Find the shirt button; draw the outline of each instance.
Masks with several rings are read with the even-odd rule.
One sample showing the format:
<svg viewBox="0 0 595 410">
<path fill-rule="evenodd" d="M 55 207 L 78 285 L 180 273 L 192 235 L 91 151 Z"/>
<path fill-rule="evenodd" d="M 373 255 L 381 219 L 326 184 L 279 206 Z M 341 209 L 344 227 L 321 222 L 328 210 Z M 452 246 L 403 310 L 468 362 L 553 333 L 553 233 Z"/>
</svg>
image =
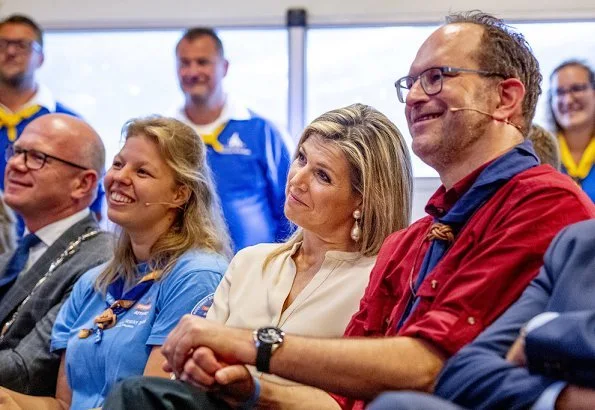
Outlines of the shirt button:
<svg viewBox="0 0 595 410">
<path fill-rule="evenodd" d="M 471 316 L 470 315 L 467 319 L 467 321 L 470 325 L 474 325 L 475 323 L 475 318 Z"/>
<path fill-rule="evenodd" d="M 438 281 L 436 280 L 432 280 L 431 283 L 431 287 L 432 289 L 436 289 L 438 285 Z"/>
</svg>

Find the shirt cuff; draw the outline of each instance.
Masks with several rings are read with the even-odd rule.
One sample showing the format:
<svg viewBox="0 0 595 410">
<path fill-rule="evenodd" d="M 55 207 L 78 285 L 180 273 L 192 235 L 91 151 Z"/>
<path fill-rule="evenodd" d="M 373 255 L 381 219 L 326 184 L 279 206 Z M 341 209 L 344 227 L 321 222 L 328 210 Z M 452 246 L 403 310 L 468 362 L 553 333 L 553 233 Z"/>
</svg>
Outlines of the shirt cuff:
<svg viewBox="0 0 595 410">
<path fill-rule="evenodd" d="M 555 319 L 561 315 L 557 312 L 544 312 L 534 317 L 526 324 L 525 328 L 526 334 L 538 328 Z"/>
<path fill-rule="evenodd" d="M 543 392 L 538 399 L 531 408 L 531 410 L 554 410 L 557 399 L 561 392 L 567 385 L 567 383 L 559 381 L 552 384 L 547 388 Z"/>
</svg>

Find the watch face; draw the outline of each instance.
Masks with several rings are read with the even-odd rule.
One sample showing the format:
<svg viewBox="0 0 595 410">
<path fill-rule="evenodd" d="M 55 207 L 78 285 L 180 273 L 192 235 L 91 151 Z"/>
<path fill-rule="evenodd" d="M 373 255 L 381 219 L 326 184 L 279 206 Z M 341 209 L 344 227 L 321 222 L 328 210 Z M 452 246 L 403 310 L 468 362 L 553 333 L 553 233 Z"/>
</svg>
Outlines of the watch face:
<svg viewBox="0 0 595 410">
<path fill-rule="evenodd" d="M 260 342 L 268 344 L 275 344 L 283 342 L 284 332 L 279 329 L 275 327 L 264 327 L 257 330 L 257 338 Z"/>
</svg>

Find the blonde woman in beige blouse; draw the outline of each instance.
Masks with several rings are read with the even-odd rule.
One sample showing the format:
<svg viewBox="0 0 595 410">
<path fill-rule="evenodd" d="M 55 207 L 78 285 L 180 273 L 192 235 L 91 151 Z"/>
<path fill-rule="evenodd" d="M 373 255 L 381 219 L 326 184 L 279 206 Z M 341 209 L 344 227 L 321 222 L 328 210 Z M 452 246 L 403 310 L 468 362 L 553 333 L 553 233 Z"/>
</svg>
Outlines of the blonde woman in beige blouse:
<svg viewBox="0 0 595 410">
<path fill-rule="evenodd" d="M 340 337 L 351 317 L 357 310 L 381 244 L 389 234 L 408 225 L 410 216 L 412 181 L 410 162 L 406 145 L 399 131 L 383 114 L 368 106 L 356 104 L 348 107 L 331 111 L 314 120 L 303 132 L 289 173 L 286 191 L 285 216 L 298 227 L 293 236 L 284 244 L 262 244 L 243 249 L 235 256 L 215 294 L 214 302 L 206 318 L 233 327 L 253 329 L 269 325 L 281 328 L 287 333 L 320 337 Z M 283 384 L 295 384 L 270 374 L 258 374 L 262 382 L 268 380 Z M 250 371 L 257 376 L 256 369 Z"/>
<path fill-rule="evenodd" d="M 243 249 L 233 259 L 217 291 L 207 318 L 233 327 L 256 328 L 267 325 L 279 327 L 289 333 L 322 337 L 336 337 L 342 334 L 352 314 L 356 312 L 378 252 L 385 238 L 391 233 L 408 225 L 410 215 L 411 171 L 407 148 L 398 130 L 383 114 L 368 106 L 357 104 L 331 111 L 314 120 L 303 132 L 289 173 L 286 191 L 285 214 L 298 228 L 285 244 L 262 244 Z"/>
</svg>

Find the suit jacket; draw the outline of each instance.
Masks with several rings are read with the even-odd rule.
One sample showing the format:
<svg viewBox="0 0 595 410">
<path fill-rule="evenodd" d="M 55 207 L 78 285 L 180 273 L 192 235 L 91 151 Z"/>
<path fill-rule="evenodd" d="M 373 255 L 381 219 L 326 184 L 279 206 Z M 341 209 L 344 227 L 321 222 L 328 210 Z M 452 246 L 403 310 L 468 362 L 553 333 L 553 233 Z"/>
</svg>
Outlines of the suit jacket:
<svg viewBox="0 0 595 410">
<path fill-rule="evenodd" d="M 532 373 L 528 368 L 515 366 L 505 360 L 505 355 L 518 336 L 521 328 L 531 319 L 542 312 L 572 312 L 595 309 L 595 220 L 588 220 L 567 227 L 554 239 L 544 257 L 544 265 L 539 274 L 516 302 L 475 340 L 448 361 L 439 378 L 435 393 L 440 396 L 466 407 L 476 409 L 514 409 L 529 408 L 556 379 L 539 373 Z M 564 343 L 575 343 L 575 338 L 580 339 L 580 333 L 569 336 Z M 542 360 L 546 361 L 549 352 L 542 350 Z M 594 334 L 592 328 L 588 338 L 592 346 Z M 554 320 L 543 329 L 551 328 L 558 321 Z M 539 332 L 539 328 L 529 333 Z"/>
<path fill-rule="evenodd" d="M 52 328 L 60 307 L 69 295 L 76 280 L 88 270 L 108 260 L 112 254 L 112 245 L 111 236 L 105 232 L 101 233 L 81 243 L 76 253 L 56 268 L 52 274 L 40 285 L 27 303 L 22 306 L 16 318 L 0 343 L 0 385 L 23 393 L 37 395 L 54 395 L 60 359 L 60 354 L 50 353 L 50 340 Z M 69 244 L 83 234 L 100 228 L 93 217 L 90 215 L 68 229 L 51 245 L 28 271 L 21 273 L 14 284 L 0 301 L 0 327 L 10 320 L 21 303 L 31 292 L 37 283 L 47 272 L 51 264 L 59 257 Z M 3 273 L 9 260 L 15 251 L 0 255 L 0 271 Z"/>
<path fill-rule="evenodd" d="M 526 338 L 525 349 L 528 362 L 528 368 L 535 373 L 540 373 L 554 378 L 589 387 L 595 388 L 595 310 L 563 313 L 558 317 L 530 332 Z"/>
</svg>

